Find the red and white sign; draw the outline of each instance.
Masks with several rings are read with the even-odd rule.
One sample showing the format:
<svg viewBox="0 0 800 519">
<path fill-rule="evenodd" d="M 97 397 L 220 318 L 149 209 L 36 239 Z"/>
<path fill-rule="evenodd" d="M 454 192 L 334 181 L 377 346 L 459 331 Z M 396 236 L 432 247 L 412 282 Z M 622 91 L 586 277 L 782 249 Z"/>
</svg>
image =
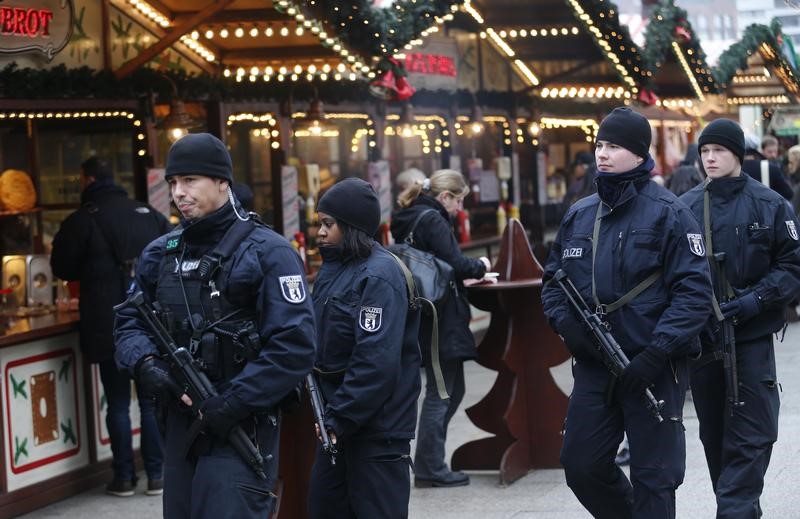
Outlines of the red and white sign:
<svg viewBox="0 0 800 519">
<path fill-rule="evenodd" d="M 0 54 L 13 54 L 35 52 L 42 53 L 49 60 L 66 46 L 72 35 L 74 11 L 72 0 L 40 0 L 33 2 L 28 2 L 21 0 L 0 1 Z"/>
<path fill-rule="evenodd" d="M 417 89 L 455 91 L 458 86 L 457 79 L 459 66 L 457 45 L 454 39 L 438 36 L 429 36 L 422 47 L 406 53 L 404 63 L 408 76 L 409 83 Z"/>
</svg>

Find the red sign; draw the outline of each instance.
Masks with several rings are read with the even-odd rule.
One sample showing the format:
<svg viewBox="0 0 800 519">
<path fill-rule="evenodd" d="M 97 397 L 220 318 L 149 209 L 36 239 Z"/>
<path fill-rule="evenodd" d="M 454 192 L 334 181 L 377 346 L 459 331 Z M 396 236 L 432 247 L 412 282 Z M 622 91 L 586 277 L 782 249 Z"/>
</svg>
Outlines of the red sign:
<svg viewBox="0 0 800 519">
<path fill-rule="evenodd" d="M 50 60 L 57 53 L 64 48 L 69 41 L 72 32 L 74 11 L 72 0 L 39 0 L 35 2 L 24 2 L 25 5 L 14 5 L 10 2 L 6 3 L 0 0 L 4 5 L 0 6 L 0 53 L 10 54 L 32 52 L 41 52 Z"/>
<path fill-rule="evenodd" d="M 457 71 L 455 61 L 452 57 L 442 55 L 419 53 L 407 53 L 405 63 L 406 70 L 410 73 L 416 73 L 452 77 L 456 77 Z"/>
<path fill-rule="evenodd" d="M 50 36 L 49 28 L 50 22 L 53 17 L 53 12 L 46 9 L 41 9 L 13 7 L 0 7 L 0 34 L 12 34 L 31 37 L 33 38 L 40 35 L 45 36 Z"/>
</svg>

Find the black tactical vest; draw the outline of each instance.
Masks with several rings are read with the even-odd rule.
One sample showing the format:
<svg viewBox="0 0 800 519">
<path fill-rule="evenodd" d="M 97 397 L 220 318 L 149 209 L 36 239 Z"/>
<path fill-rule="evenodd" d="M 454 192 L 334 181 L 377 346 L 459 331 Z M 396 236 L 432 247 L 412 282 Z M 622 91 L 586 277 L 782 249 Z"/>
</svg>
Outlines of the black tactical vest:
<svg viewBox="0 0 800 519">
<path fill-rule="evenodd" d="M 161 262 L 156 291 L 156 298 L 159 306 L 160 316 L 176 343 L 188 349 L 213 383 L 226 382 L 240 372 L 246 362 L 258 356 L 261 346 L 260 339 L 252 310 L 233 307 L 224 295 L 227 276 L 224 263 L 211 272 L 203 262 L 205 257 L 191 257 L 181 239 L 181 230 L 168 234 L 166 253 Z"/>
</svg>

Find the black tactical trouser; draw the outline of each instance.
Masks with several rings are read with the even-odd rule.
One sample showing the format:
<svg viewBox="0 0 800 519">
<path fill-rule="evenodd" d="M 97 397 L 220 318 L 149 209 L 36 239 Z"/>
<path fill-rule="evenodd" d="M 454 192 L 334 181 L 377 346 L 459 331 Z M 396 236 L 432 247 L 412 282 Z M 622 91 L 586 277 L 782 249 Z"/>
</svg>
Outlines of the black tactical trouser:
<svg viewBox="0 0 800 519">
<path fill-rule="evenodd" d="M 597 519 L 675 519 L 675 491 L 683 481 L 685 469 L 685 435 L 682 419 L 682 413 L 688 382 L 688 362 L 685 358 L 666 363 L 652 389 L 655 397 L 665 402 L 661 411 L 664 421 L 660 424 L 647 408 L 644 394 L 625 393 L 618 385 L 610 406 L 607 401 L 607 385 L 610 375 L 605 366 L 593 361 L 577 361 L 573 370 L 575 381 L 568 408 L 561 459 L 568 485 L 582 504 Z M 627 433 L 630 452 L 630 481 L 614 461 L 623 433 Z"/>
<path fill-rule="evenodd" d="M 692 394 L 700 425 L 700 438 L 703 444 L 711 478 L 717 501 L 717 518 L 757 518 L 761 516 L 759 499 L 763 488 L 764 478 L 770 459 L 773 443 L 777 440 L 779 404 L 774 352 L 771 335 L 751 342 L 737 344 L 737 359 L 739 398 L 745 404 L 735 409 L 732 417 L 727 403 L 722 361 L 705 364 L 693 371 L 691 377 Z"/>
</svg>

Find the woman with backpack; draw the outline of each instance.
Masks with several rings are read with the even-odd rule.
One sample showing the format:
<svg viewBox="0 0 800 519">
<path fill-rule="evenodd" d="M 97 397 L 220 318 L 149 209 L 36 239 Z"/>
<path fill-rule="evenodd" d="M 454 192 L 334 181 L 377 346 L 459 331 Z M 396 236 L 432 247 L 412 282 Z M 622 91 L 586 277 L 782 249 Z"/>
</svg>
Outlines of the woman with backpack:
<svg viewBox="0 0 800 519">
<path fill-rule="evenodd" d="M 449 399 L 441 400 L 435 383 L 430 355 L 431 319 L 423 317 L 420 329 L 420 338 L 426 375 L 426 389 L 420 417 L 414 461 L 416 487 L 447 487 L 469 485 L 469 477 L 464 473 L 451 471 L 445 461 L 445 443 L 448 424 L 463 398 L 465 391 L 463 362 L 476 358 L 476 347 L 469 327 L 470 310 L 463 279 L 481 279 L 491 266 L 488 258 L 473 259 L 462 254 L 455 237 L 451 220 L 463 206 L 463 199 L 470 191 L 462 175 L 456 171 L 447 169 L 437 171 L 428 179 L 415 182 L 400 194 L 398 201 L 401 208 L 392 217 L 391 230 L 396 243 L 406 242 L 418 249 L 430 252 L 453 267 L 455 280 L 451 295 L 438 304 L 439 343 L 440 363 Z"/>
</svg>

